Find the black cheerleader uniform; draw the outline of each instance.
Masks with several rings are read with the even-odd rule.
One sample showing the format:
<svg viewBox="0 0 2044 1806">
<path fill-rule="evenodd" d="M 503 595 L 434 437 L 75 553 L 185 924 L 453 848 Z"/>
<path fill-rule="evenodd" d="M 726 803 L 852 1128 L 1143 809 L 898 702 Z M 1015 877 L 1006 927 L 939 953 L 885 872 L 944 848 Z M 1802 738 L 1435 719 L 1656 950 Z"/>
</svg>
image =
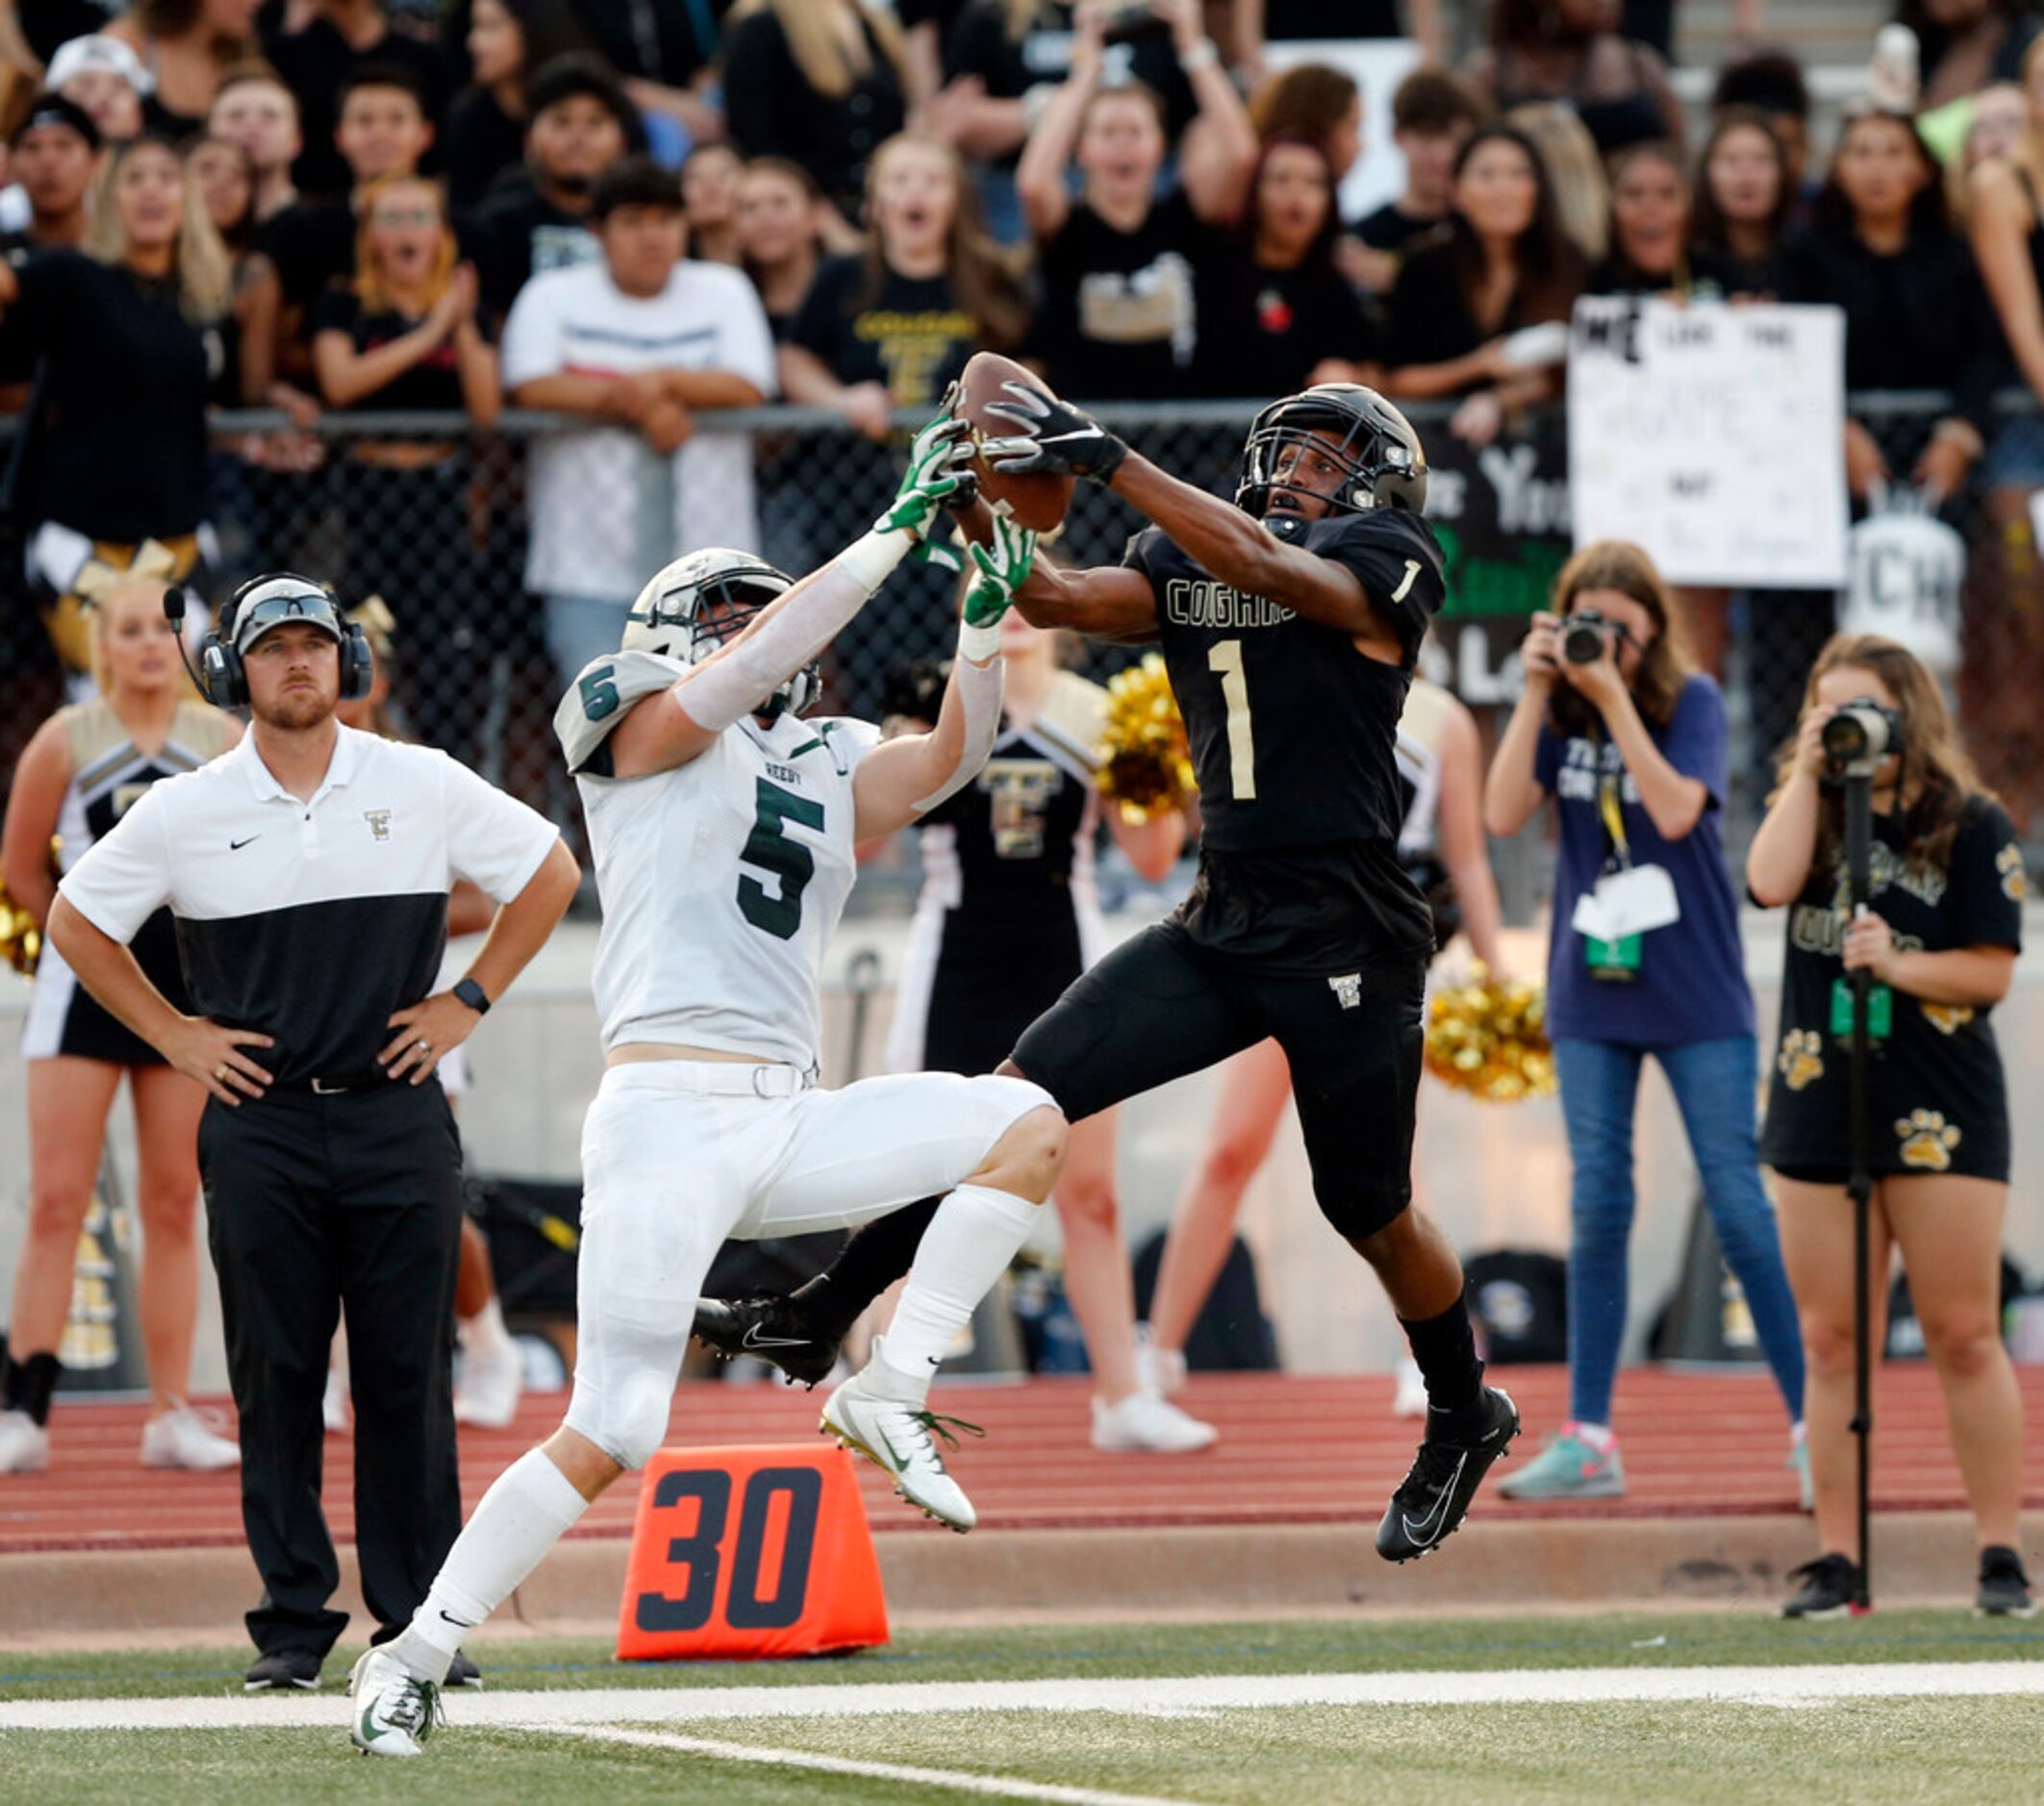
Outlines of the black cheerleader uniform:
<svg viewBox="0 0 2044 1806">
<path fill-rule="evenodd" d="M 1877 1177 L 1936 1171 L 2006 1182 L 2011 1163 L 2006 1086 L 1988 1009 L 1930 1003 L 1895 989 L 1869 1011 L 1874 1039 L 1869 1070 L 1869 1171 Z M 1848 1175 L 1848 1078 L 1851 1027 L 1841 946 L 1850 917 L 1843 850 L 1828 871 L 1812 873 L 1789 916 L 1780 1017 L 1761 1144 L 1762 1161 L 1788 1178 L 1842 1186 Z M 1901 831 L 1893 816 L 1875 816 L 1870 908 L 1889 924 L 1897 948 L 1936 952 L 1977 946 L 2020 948 L 2025 867 L 2010 821 L 1997 804 L 1980 797 L 1967 806 L 1944 870 L 1921 872 L 1906 867 Z"/>
<path fill-rule="evenodd" d="M 180 702 L 164 747 L 153 755 L 140 750 L 109 702 L 99 698 L 63 709 L 73 773 L 61 807 L 58 825 L 63 867 L 67 873 L 156 780 L 196 769 L 229 747 L 235 724 L 227 714 L 194 701 Z M 88 994 L 51 942 L 44 939 L 20 1048 L 24 1060 L 72 1056 L 130 1066 L 165 1065 L 160 1053 L 126 1028 Z M 167 908 L 151 914 L 130 945 L 141 968 L 173 1008 L 186 1013 L 192 1008 L 180 965 L 174 918 Z"/>
<path fill-rule="evenodd" d="M 912 927 L 887 1050 L 889 1070 L 987 1073 L 1008 1057 L 1021 1035 L 1104 949 L 1105 938 L 1095 885 L 1095 847 L 1101 807 L 1094 783 L 1105 691 L 1072 673 L 1058 673 L 1040 712 L 1025 729 L 1005 724 L 984 767 L 972 782 L 928 814 L 918 829 L 925 879 Z"/>
</svg>

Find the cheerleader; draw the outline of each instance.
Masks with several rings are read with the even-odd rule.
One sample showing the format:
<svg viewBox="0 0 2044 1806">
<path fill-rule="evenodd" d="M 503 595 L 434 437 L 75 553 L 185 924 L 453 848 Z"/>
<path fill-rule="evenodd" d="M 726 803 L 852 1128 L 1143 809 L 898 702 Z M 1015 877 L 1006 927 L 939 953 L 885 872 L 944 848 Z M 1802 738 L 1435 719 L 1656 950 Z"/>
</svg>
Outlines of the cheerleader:
<svg viewBox="0 0 2044 1806">
<path fill-rule="evenodd" d="M 70 1302 L 77 1243 L 93 1198 L 109 1111 L 124 1071 L 129 1079 L 139 1143 L 138 1206 L 144 1236 L 139 1308 L 153 1404 L 140 1444 L 144 1466 L 214 1470 L 238 1464 L 238 1445 L 209 1430 L 186 1401 L 198 1291 L 196 1132 L 206 1093 L 95 1003 L 45 940 L 21 1046 L 28 1069 L 32 1181 L 28 1232 L 14 1278 L 9 1345 L 0 1362 L 0 1473 L 39 1471 L 49 1459 L 48 1415 Z M 38 730 L 16 767 L 0 843 L 0 865 L 10 892 L 42 925 L 56 893 L 48 849 L 55 835 L 67 870 L 155 781 L 198 767 L 234 745 L 241 730 L 232 716 L 189 698 L 161 582 L 113 586 L 88 613 L 99 697 L 63 708 Z M 152 915 L 131 945 L 143 970 L 176 1008 L 189 1009 L 168 909 Z"/>
</svg>

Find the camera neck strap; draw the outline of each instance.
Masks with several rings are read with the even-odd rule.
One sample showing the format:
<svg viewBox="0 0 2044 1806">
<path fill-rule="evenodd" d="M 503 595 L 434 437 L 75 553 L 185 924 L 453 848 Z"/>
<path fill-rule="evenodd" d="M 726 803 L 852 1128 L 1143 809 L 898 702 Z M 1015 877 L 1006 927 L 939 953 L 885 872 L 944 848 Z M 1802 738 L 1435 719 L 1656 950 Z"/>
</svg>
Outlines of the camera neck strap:
<svg viewBox="0 0 2044 1806">
<path fill-rule="evenodd" d="M 1607 843 L 1605 869 L 1628 870 L 1631 866 L 1628 839 L 1622 815 L 1619 771 L 1607 766 L 1603 751 L 1609 743 L 1602 733 L 1593 735 L 1593 743 L 1598 749 L 1599 788 L 1599 806 Z"/>
</svg>

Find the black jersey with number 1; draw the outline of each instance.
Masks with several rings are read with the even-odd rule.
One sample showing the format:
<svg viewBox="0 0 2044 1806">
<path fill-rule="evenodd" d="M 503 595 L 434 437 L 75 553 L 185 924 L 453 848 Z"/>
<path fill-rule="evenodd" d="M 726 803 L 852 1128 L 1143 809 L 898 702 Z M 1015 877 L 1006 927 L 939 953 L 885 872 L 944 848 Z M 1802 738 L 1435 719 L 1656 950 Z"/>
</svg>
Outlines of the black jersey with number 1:
<svg viewBox="0 0 2044 1806">
<path fill-rule="evenodd" d="M 1352 569 L 1372 602 L 1396 627 L 1404 658 L 1397 665 L 1364 654 L 1351 637 L 1216 579 L 1155 527 L 1132 539 L 1123 562 L 1147 575 L 1154 593 L 1160 641 L 1188 734 L 1200 797 L 1203 855 L 1199 880 L 1179 919 L 1196 939 L 1217 950 L 1297 969 L 1347 970 L 1374 957 L 1423 957 L 1432 944 L 1429 913 L 1397 858 L 1404 805 L 1396 752 L 1398 727 L 1420 640 L 1445 597 L 1442 550 L 1423 518 L 1402 510 L 1383 509 L 1286 525 L 1294 544 Z"/>
</svg>

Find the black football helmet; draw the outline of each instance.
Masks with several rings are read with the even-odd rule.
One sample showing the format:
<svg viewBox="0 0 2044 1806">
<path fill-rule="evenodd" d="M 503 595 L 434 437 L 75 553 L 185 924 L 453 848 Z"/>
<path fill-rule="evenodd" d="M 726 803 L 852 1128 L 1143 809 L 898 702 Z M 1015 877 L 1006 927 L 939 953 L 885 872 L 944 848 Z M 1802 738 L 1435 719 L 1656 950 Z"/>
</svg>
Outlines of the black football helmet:
<svg viewBox="0 0 2044 1806">
<path fill-rule="evenodd" d="M 1270 404 L 1256 415 L 1244 448 L 1235 498 L 1237 505 L 1256 518 L 1264 517 L 1286 448 L 1307 444 L 1342 464 L 1346 475 L 1329 502 L 1332 509 L 1350 513 L 1389 506 L 1423 514 L 1427 490 L 1427 466 L 1419 438 L 1403 414 L 1375 390 L 1358 384 L 1323 384 Z"/>
<path fill-rule="evenodd" d="M 645 650 L 694 665 L 740 632 L 752 617 L 792 586 L 793 578 L 750 554 L 726 548 L 706 548 L 672 562 L 646 584 L 630 610 L 622 637 L 622 650 Z M 791 676 L 757 711 L 770 719 L 785 713 L 799 715 L 815 703 L 822 692 L 820 667 L 815 662 Z"/>
</svg>

